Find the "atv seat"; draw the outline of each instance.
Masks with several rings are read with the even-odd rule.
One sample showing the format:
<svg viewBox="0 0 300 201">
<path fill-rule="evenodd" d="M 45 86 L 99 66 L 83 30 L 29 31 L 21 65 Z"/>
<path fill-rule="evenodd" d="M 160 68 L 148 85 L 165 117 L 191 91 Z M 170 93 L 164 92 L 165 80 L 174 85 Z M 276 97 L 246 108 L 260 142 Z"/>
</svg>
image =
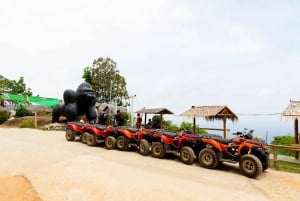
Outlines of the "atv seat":
<svg viewBox="0 0 300 201">
<path fill-rule="evenodd" d="M 78 126 L 82 127 L 84 124 L 83 122 L 72 122 L 73 123 Z M 71 123 L 71 122 L 70 122 L 70 123 Z"/>
<path fill-rule="evenodd" d="M 135 133 L 139 131 L 138 129 L 129 127 L 130 128 L 127 128 L 128 131 L 133 132 Z"/>
<path fill-rule="evenodd" d="M 100 124 L 96 125 L 96 128 L 102 130 L 104 130 L 108 127 L 105 125 L 98 125 Z"/>
<path fill-rule="evenodd" d="M 178 135 L 179 134 L 167 131 L 162 131 L 162 135 L 163 134 L 171 138 L 177 137 Z"/>
<path fill-rule="evenodd" d="M 214 138 L 214 140 L 223 144 L 228 144 L 232 142 L 232 140 L 230 139 L 226 139 L 218 137 L 212 137 L 213 140 Z"/>
</svg>

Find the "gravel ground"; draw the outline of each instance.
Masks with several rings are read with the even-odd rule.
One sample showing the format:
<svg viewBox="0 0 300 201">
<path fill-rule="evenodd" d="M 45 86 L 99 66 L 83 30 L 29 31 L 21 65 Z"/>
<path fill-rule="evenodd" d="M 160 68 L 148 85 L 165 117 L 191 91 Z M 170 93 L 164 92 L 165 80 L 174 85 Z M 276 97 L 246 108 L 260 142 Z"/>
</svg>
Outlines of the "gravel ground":
<svg viewBox="0 0 300 201">
<path fill-rule="evenodd" d="M 167 200 L 178 201 L 215 200 L 224 201 L 251 200 L 255 201 L 300 200 L 300 174 L 296 174 L 274 171 L 269 169 L 255 179 L 250 179 L 242 175 L 236 165 L 218 170 L 212 170 L 201 168 L 196 161 L 193 165 L 186 165 L 173 158 L 163 159 L 156 159 L 150 156 L 143 156 L 133 151 L 124 152 L 115 150 L 107 150 L 101 146 L 95 147 L 90 147 L 79 142 L 69 142 L 65 140 L 64 131 L 46 131 L 34 129 L 0 128 L 1 141 L 0 152 L 0 201 L 8 200 L 59 201 L 63 200 L 68 201 L 114 201 L 152 201 Z"/>
</svg>

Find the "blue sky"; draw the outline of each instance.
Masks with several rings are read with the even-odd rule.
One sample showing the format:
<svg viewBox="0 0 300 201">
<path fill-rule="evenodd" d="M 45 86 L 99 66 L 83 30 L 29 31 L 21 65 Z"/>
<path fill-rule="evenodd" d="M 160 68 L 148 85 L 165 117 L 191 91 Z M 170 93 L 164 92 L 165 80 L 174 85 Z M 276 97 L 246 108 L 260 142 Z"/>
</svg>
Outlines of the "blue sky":
<svg viewBox="0 0 300 201">
<path fill-rule="evenodd" d="M 133 0 L 122 1 L 118 0 L 103 1 L 99 0 L 80 1 L 60 0 L 45 1 L 31 0 L 12 0 L 0 2 L 0 62 L 1 74 L 10 79 L 17 79 L 24 75 L 25 81 L 35 94 L 46 97 L 62 98 L 63 91 L 68 88 L 76 88 L 82 81 L 83 68 L 92 64 L 93 60 L 99 57 L 109 57 L 117 62 L 117 67 L 126 79 L 129 94 L 136 95 L 134 106 L 136 110 L 142 107 L 167 107 L 176 114 L 180 114 L 192 105 L 226 105 L 237 114 L 258 114 L 281 113 L 291 100 L 300 100 L 299 85 L 300 41 L 299 37 L 300 29 L 300 2 L 295 0 L 278 1 L 274 0 L 270 1 L 206 0 L 189 1 L 173 0 L 155 0 L 151 1 Z M 264 121 L 268 121 L 268 127 L 282 125 L 283 132 L 292 132 L 292 122 L 282 122 L 278 116 L 244 117 L 234 125 L 242 128 L 249 122 L 255 121 L 249 127 L 263 127 Z"/>
</svg>

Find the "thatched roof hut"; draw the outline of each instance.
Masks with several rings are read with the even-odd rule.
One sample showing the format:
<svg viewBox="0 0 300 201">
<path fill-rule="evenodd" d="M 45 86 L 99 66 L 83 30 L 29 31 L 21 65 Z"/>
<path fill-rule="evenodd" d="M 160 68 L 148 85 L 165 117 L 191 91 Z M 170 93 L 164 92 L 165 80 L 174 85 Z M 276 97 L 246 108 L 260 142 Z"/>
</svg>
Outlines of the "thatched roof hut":
<svg viewBox="0 0 300 201">
<path fill-rule="evenodd" d="M 145 114 L 145 116 L 144 121 L 146 126 L 147 114 L 160 114 L 160 118 L 161 116 L 160 121 L 161 119 L 160 125 L 162 129 L 162 119 L 163 121 L 162 115 L 165 114 L 175 114 L 166 108 L 155 108 L 149 109 L 143 108 L 143 109 L 136 111 L 136 113 L 140 113 Z"/>
<path fill-rule="evenodd" d="M 293 119 L 294 121 L 294 138 L 295 144 L 299 144 L 299 136 L 298 121 L 300 117 L 300 101 L 294 101 L 290 100 L 290 102 L 288 106 L 286 108 L 282 113 L 281 118 L 284 119 Z M 297 152 L 295 152 L 295 158 L 298 159 L 299 157 L 299 153 Z"/>
<path fill-rule="evenodd" d="M 198 117 L 202 117 L 209 121 L 219 120 L 223 120 L 223 126 L 224 136 L 222 137 L 226 138 L 226 120 L 228 119 L 232 121 L 237 121 L 238 119 L 237 115 L 230 110 L 226 105 L 217 105 L 213 106 L 193 106 L 189 109 L 181 114 L 181 116 L 184 116 L 193 118 L 194 122 L 194 133 L 195 131 L 196 124 L 195 122 L 195 118 Z"/>
<path fill-rule="evenodd" d="M 300 101 L 294 101 L 290 100 L 290 103 L 282 113 L 281 116 L 281 118 L 286 119 L 296 119 L 300 118 Z"/>
</svg>

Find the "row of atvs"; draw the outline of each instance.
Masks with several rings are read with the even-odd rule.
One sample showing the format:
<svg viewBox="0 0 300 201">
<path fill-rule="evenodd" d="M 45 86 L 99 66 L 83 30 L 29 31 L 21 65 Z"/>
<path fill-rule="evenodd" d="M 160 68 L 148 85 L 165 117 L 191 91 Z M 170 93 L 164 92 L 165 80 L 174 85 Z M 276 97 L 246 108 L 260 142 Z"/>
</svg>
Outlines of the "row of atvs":
<svg viewBox="0 0 300 201">
<path fill-rule="evenodd" d="M 77 136 L 80 140 L 90 146 L 94 146 L 100 143 L 104 143 L 105 148 L 110 149 L 118 149 L 124 151 L 132 148 L 136 148 L 140 154 L 145 155 L 151 154 L 156 158 L 163 158 L 166 154 L 171 153 L 179 157 L 182 162 L 186 164 L 192 164 L 196 158 L 202 167 L 212 169 L 216 168 L 224 162 L 239 163 L 240 170 L 246 177 L 255 178 L 269 167 L 269 150 L 266 144 L 262 141 L 252 137 L 253 129 L 246 134 L 241 132 L 234 133 L 236 137 L 229 139 L 223 139 L 222 137 L 214 135 L 201 135 L 182 130 L 180 133 L 176 133 L 160 129 L 139 129 L 123 126 L 118 127 L 102 125 L 77 122 L 68 122 L 65 136 L 67 141 L 74 141 Z"/>
</svg>

